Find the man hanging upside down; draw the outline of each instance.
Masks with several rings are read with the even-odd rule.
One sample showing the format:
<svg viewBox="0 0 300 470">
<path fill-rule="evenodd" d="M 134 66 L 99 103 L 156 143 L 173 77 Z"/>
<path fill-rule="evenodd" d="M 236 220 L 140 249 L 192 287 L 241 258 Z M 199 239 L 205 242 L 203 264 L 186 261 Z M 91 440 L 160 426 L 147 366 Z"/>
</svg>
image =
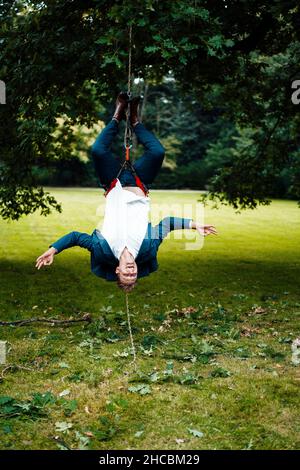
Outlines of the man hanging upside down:
<svg viewBox="0 0 300 470">
<path fill-rule="evenodd" d="M 153 227 L 148 221 L 150 199 L 148 195 L 148 189 L 154 180 L 162 165 L 165 152 L 163 147 L 156 137 L 143 126 L 138 117 L 139 97 L 129 100 L 127 93 L 120 93 L 116 102 L 116 109 L 112 119 L 97 138 L 92 148 L 92 155 L 97 175 L 102 186 L 106 191 L 106 201 L 104 221 L 101 232 L 96 228 L 91 235 L 75 231 L 64 236 L 51 245 L 49 249 L 36 259 L 36 266 L 39 270 L 43 266 L 52 264 L 55 255 L 68 248 L 78 246 L 88 249 L 91 254 L 91 269 L 94 274 L 109 281 L 117 281 L 118 286 L 125 291 L 129 291 L 133 289 L 139 277 L 147 276 L 158 269 L 157 254 L 160 244 L 170 231 L 181 229 L 195 229 L 202 235 L 216 234 L 215 228 L 211 225 L 201 225 L 191 219 L 175 217 L 165 217 L 158 225 Z M 113 157 L 110 148 L 114 138 L 118 132 L 119 122 L 126 117 L 125 112 L 130 105 L 130 124 L 139 142 L 144 146 L 145 152 L 133 165 L 134 173 L 127 168 L 121 170 L 121 163 Z"/>
</svg>

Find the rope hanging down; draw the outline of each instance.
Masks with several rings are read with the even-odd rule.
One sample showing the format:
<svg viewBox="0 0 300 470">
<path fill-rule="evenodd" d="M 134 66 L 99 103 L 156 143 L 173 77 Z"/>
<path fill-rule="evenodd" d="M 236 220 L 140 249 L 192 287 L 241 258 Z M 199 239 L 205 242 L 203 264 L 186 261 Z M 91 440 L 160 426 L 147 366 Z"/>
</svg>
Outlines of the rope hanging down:
<svg viewBox="0 0 300 470">
<path fill-rule="evenodd" d="M 126 163 L 130 164 L 130 150 L 132 146 L 132 129 L 130 123 L 130 106 L 128 106 L 126 112 L 126 124 L 124 137 L 125 155 L 125 165 Z M 131 83 L 132 79 L 131 75 L 132 59 L 132 25 L 130 25 L 129 30 L 129 46 L 128 69 L 128 76 L 127 91 L 130 101 L 131 97 Z M 126 301 L 126 306 L 128 326 L 130 337 L 132 353 L 133 353 L 133 360 L 134 370 L 136 371 L 137 367 L 136 362 L 136 352 L 132 332 L 130 317 L 129 305 L 128 298 L 128 293 L 125 293 Z"/>
<path fill-rule="evenodd" d="M 131 325 L 130 316 L 129 306 L 128 299 L 128 293 L 125 294 L 126 298 L 126 306 L 128 325 L 129 333 L 130 335 L 131 345 L 133 356 L 133 363 L 135 371 L 136 371 L 137 368 L 136 363 L 136 352 L 133 338 Z"/>
<path fill-rule="evenodd" d="M 129 30 L 129 50 L 128 69 L 128 84 L 127 86 L 128 90 L 127 90 L 130 95 L 131 93 L 131 72 L 132 54 L 132 25 L 130 25 Z"/>
<path fill-rule="evenodd" d="M 130 151 L 132 147 L 132 138 L 133 132 L 132 127 L 130 121 L 130 106 L 127 106 L 125 127 L 124 137 L 125 159 L 115 179 L 111 183 L 105 192 L 103 196 L 107 196 L 109 192 L 116 184 L 117 180 L 124 169 L 129 169 L 135 178 L 136 184 L 143 191 L 146 196 L 149 192 L 146 187 L 142 182 L 136 172 L 135 169 L 130 160 Z M 127 92 L 130 103 L 131 97 L 132 75 L 132 52 L 133 44 L 132 35 L 133 29 L 131 24 L 129 27 L 129 40 L 128 63 L 128 71 Z"/>
<path fill-rule="evenodd" d="M 132 129 L 130 123 L 130 106 L 128 106 L 126 112 L 126 123 L 124 137 L 124 145 L 126 153 L 125 154 L 125 160 L 128 161 L 130 160 L 130 150 L 132 146 Z M 130 25 L 129 30 L 129 47 L 128 68 L 128 72 L 127 93 L 130 101 L 131 97 L 131 93 L 132 71 L 131 73 L 132 65 L 132 25 Z"/>
</svg>

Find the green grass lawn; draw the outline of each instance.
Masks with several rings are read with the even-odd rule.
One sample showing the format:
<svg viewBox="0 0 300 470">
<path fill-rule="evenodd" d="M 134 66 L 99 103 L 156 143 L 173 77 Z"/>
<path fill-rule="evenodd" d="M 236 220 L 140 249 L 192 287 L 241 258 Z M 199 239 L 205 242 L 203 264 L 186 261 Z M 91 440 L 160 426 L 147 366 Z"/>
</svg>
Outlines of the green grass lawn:
<svg viewBox="0 0 300 470">
<path fill-rule="evenodd" d="M 90 272 L 88 251 L 75 247 L 58 255 L 51 267 L 37 271 L 34 266 L 36 258 L 56 239 L 73 229 L 91 233 L 103 216 L 104 197 L 98 189 L 50 190 L 63 204 L 63 213 L 43 218 L 36 214 L 12 223 L 1 221 L 1 292 L 0 299 L 1 321 L 35 317 L 77 318 L 85 312 L 91 313 L 94 322 L 67 327 L 35 324 L 19 327 L 0 326 L 0 339 L 8 342 L 7 364 L 0 367 L 0 445 L 2 449 L 55 449 L 59 448 L 110 449 L 296 449 L 300 447 L 299 393 L 300 369 L 291 363 L 291 342 L 299 336 L 300 304 L 299 290 L 300 270 L 300 209 L 292 201 L 274 201 L 271 206 L 236 214 L 231 208 L 205 209 L 205 222 L 215 224 L 220 235 L 206 238 L 203 249 L 185 250 L 187 242 L 195 249 L 201 242 L 199 234 L 196 242 L 171 235 L 164 242 L 159 251 L 159 271 L 141 280 L 129 297 L 137 355 L 137 373 L 133 370 L 126 316 L 124 295 L 115 285 L 96 277 Z M 159 222 L 158 204 L 164 204 L 162 215 L 167 215 L 170 207 L 195 205 L 199 196 L 197 192 L 168 192 L 152 191 L 152 221 Z"/>
</svg>

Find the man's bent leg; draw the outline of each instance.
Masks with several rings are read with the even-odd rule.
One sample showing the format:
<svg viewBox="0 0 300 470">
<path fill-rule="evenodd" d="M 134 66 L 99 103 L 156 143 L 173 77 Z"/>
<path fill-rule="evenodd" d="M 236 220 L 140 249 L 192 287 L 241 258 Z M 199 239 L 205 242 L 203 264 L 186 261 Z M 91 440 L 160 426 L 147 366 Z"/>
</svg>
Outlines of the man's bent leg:
<svg viewBox="0 0 300 470">
<path fill-rule="evenodd" d="M 134 127 L 134 131 L 137 137 L 139 143 L 143 145 L 145 149 L 145 153 L 135 162 L 134 167 L 138 175 L 142 181 L 142 182 L 149 186 L 154 180 L 158 173 L 162 165 L 165 153 L 165 150 L 157 138 L 140 123 L 139 123 Z"/>
<path fill-rule="evenodd" d="M 115 136 L 117 135 L 118 131 L 118 122 L 113 119 L 102 131 L 97 138 L 91 149 L 91 154 L 93 158 L 95 169 L 98 177 L 101 183 L 105 188 L 108 187 L 112 180 L 116 177 L 121 166 L 120 162 L 114 158 L 111 152 L 111 145 Z"/>
</svg>

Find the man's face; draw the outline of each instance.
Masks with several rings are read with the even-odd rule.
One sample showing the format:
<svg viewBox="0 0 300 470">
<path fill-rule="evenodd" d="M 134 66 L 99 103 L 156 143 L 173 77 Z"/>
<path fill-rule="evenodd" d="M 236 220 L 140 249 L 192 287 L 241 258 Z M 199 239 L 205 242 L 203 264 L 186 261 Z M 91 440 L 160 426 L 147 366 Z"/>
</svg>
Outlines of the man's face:
<svg viewBox="0 0 300 470">
<path fill-rule="evenodd" d="M 119 277 L 119 279 L 121 283 L 126 285 L 130 285 L 136 282 L 138 269 L 137 271 L 137 264 L 133 261 L 126 261 L 120 260 L 119 265 L 116 269 L 116 273 Z"/>
</svg>

